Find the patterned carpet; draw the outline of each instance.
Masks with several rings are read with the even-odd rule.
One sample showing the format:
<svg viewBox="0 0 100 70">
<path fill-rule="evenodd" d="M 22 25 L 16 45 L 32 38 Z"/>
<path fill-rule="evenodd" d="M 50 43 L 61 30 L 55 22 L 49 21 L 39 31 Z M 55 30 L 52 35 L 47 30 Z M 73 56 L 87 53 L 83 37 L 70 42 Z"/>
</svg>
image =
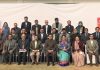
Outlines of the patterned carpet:
<svg viewBox="0 0 100 70">
<path fill-rule="evenodd" d="M 64 67 L 62 67 L 58 65 L 52 66 L 53 65 L 49 66 L 48 66 L 45 64 L 33 65 L 29 64 L 23 65 L 11 64 L 12 65 L 4 64 L 0 64 L 0 70 L 100 70 L 100 64 L 97 68 L 97 66 L 91 66 L 87 65 L 82 67 L 76 67 L 73 65 L 68 66 Z"/>
</svg>

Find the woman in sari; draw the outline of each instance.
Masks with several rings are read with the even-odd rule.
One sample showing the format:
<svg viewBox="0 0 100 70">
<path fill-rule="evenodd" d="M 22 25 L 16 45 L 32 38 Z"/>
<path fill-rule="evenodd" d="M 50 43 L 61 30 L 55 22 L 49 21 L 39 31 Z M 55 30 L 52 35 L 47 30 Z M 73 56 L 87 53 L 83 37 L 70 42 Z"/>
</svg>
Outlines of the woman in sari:
<svg viewBox="0 0 100 70">
<path fill-rule="evenodd" d="M 81 42 L 79 37 L 77 36 L 76 35 L 75 40 L 72 46 L 72 56 L 75 66 L 83 66 L 84 64 L 85 55 L 83 51 L 84 51 L 84 46 L 82 42 Z"/>
<path fill-rule="evenodd" d="M 69 65 L 69 61 L 70 55 L 69 56 L 70 52 L 70 43 L 66 40 L 66 36 L 64 35 L 62 35 L 61 40 L 61 42 L 59 44 L 59 50 L 58 54 L 59 64 L 61 66 L 65 66 Z"/>
</svg>

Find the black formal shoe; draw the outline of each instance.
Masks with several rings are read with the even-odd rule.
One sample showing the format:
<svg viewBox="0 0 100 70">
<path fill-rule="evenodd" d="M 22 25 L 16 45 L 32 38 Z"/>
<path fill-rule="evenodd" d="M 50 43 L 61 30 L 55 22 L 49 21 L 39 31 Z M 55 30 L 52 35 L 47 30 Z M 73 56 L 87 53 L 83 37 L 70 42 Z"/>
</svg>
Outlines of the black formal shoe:
<svg viewBox="0 0 100 70">
<path fill-rule="evenodd" d="M 56 64 L 52 63 L 52 67 L 53 66 Z"/>
<path fill-rule="evenodd" d="M 47 63 L 47 66 L 50 66 L 50 63 Z"/>
<path fill-rule="evenodd" d="M 37 65 L 40 63 L 36 62 L 36 66 Z"/>
<path fill-rule="evenodd" d="M 18 63 L 19 66 L 21 63 Z"/>
<path fill-rule="evenodd" d="M 26 63 L 23 63 L 23 65 L 26 65 Z"/>
</svg>

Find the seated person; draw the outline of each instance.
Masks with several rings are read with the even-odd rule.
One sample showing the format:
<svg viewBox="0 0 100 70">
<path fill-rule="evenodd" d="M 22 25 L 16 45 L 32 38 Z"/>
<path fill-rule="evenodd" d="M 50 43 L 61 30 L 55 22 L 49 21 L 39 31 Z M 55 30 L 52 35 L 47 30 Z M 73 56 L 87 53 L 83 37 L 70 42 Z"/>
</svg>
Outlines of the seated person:
<svg viewBox="0 0 100 70">
<path fill-rule="evenodd" d="M 8 36 L 8 40 L 5 40 L 3 47 L 3 52 L 2 50 L 3 57 L 5 62 L 8 63 L 8 61 L 10 65 L 12 61 L 11 62 L 12 58 L 12 56 L 15 52 L 16 46 L 16 41 L 12 39 L 12 35 L 10 33 Z"/>
<path fill-rule="evenodd" d="M 40 52 L 42 43 L 41 45 L 41 41 L 38 40 L 38 36 L 35 36 L 35 40 L 31 41 L 30 45 L 30 49 L 31 51 L 30 55 L 32 62 L 32 64 L 35 64 L 35 61 L 37 65 L 39 62 Z M 36 57 L 36 62 L 35 59 L 35 55 Z"/>
<path fill-rule="evenodd" d="M 20 63 L 23 62 L 24 66 L 26 64 L 27 56 L 28 51 L 29 53 L 29 42 L 26 38 L 26 36 L 27 35 L 23 34 L 22 33 L 21 38 L 18 42 L 18 65 L 22 64 Z"/>
<path fill-rule="evenodd" d="M 50 58 L 48 57 L 52 56 L 52 64 L 54 67 L 55 64 L 54 63 L 55 59 L 54 61 L 56 54 L 55 56 L 56 52 L 55 50 L 56 48 L 56 43 L 54 39 L 53 41 L 53 37 L 51 33 L 48 37 L 48 41 L 47 39 L 45 45 L 46 51 L 46 55 L 47 59 L 46 57 L 47 61 L 47 66 L 51 65 L 50 64 Z"/>
<path fill-rule="evenodd" d="M 59 44 L 59 53 L 58 51 L 59 64 L 60 66 L 64 66 L 68 65 L 70 60 L 69 61 L 70 56 L 69 58 L 70 54 L 69 56 L 70 52 L 70 44 L 67 40 L 66 36 L 64 35 L 62 35 L 61 40 L 61 42 Z"/>
</svg>

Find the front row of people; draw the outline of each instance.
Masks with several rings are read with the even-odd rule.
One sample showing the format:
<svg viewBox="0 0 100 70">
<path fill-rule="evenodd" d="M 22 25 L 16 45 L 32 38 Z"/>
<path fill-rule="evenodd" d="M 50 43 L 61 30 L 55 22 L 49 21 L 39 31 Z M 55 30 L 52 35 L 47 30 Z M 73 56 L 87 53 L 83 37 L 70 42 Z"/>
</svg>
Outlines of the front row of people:
<svg viewBox="0 0 100 70">
<path fill-rule="evenodd" d="M 44 53 L 46 56 L 47 64 L 49 67 L 51 61 L 53 66 L 55 65 L 55 58 L 58 63 L 58 64 L 62 66 L 65 66 L 70 64 L 70 62 L 71 58 L 72 58 L 75 65 L 78 66 L 83 66 L 85 63 L 85 51 L 84 53 L 85 45 L 86 47 L 87 53 L 89 56 L 90 61 L 90 65 L 92 65 L 92 55 L 95 55 L 96 63 L 97 66 L 99 61 L 98 52 L 98 42 L 95 40 L 94 39 L 92 34 L 90 34 L 89 38 L 90 38 L 86 43 L 86 45 L 83 43 L 82 42 L 80 39 L 80 37 L 76 36 L 73 43 L 72 42 L 72 46 L 71 47 L 71 43 L 66 37 L 66 35 L 62 35 L 61 40 L 58 45 L 54 39 L 53 41 L 53 37 L 51 33 L 50 35 L 49 33 L 48 38 L 46 41 L 44 45 L 38 40 L 38 36 L 35 36 L 35 39 L 29 43 L 29 40 L 26 39 L 26 35 L 24 34 L 21 35 L 21 39 L 20 39 L 17 44 L 16 41 L 12 39 L 12 35 L 10 34 L 9 33 L 8 39 L 4 42 L 3 47 L 2 55 L 3 57 L 3 61 L 7 63 L 11 64 L 12 60 L 12 56 L 14 55 L 18 55 L 18 65 L 20 65 L 22 61 L 24 65 L 25 64 L 26 64 L 27 59 L 27 55 L 29 55 L 31 59 L 33 65 L 34 64 L 39 64 L 39 61 L 41 53 L 43 49 L 44 48 L 45 48 Z M 56 57 L 58 57 L 58 59 L 57 61 Z"/>
</svg>

